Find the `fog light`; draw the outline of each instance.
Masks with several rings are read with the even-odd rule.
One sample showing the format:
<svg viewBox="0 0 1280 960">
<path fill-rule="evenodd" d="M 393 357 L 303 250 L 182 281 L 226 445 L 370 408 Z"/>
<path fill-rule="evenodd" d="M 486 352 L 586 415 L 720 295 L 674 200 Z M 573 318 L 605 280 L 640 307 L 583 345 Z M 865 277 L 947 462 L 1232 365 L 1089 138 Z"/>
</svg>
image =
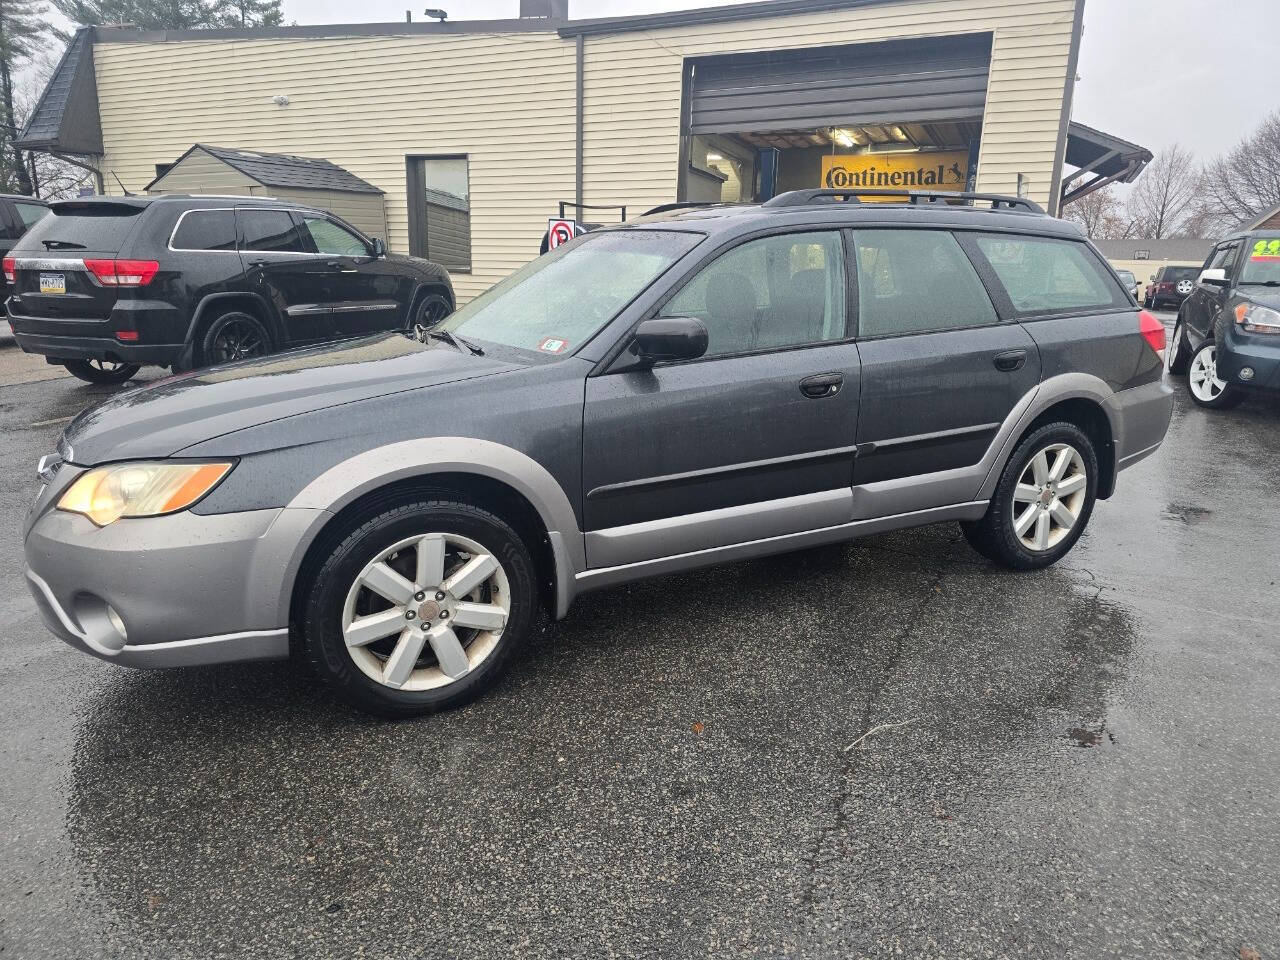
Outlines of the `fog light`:
<svg viewBox="0 0 1280 960">
<path fill-rule="evenodd" d="M 124 622 L 117 612 L 110 605 L 106 605 L 105 610 L 107 618 L 111 625 L 118 633 L 122 640 L 127 640 L 127 631 Z"/>
<path fill-rule="evenodd" d="M 1248 366 L 1244 366 L 1239 372 L 1239 378 L 1243 381 L 1251 381 L 1255 375 L 1254 369 Z"/>
</svg>

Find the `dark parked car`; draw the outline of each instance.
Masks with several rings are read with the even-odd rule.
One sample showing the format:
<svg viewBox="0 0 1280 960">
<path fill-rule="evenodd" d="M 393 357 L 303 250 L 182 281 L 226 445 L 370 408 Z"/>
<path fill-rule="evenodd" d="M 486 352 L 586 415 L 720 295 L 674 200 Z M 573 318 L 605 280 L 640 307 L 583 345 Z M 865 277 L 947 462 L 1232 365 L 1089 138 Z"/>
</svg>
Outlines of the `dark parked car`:
<svg viewBox="0 0 1280 960">
<path fill-rule="evenodd" d="M 130 380 L 145 363 L 185 369 L 270 353 L 283 348 L 390 330 L 409 330 L 433 325 L 454 309 L 454 295 L 446 270 L 424 259 L 386 254 L 381 240 L 368 238 L 329 212 L 265 198 L 163 195 L 156 197 L 92 198 L 60 202 L 4 257 L 4 271 L 14 289 L 6 305 L 17 343 L 89 382 L 118 383 Z"/>
<path fill-rule="evenodd" d="M 956 520 L 978 553 L 1015 570 L 1048 567 L 1070 550 L 1121 472 L 1161 446 L 1173 401 L 1163 376 L 1164 327 L 1134 304 L 1112 270 L 1074 225 L 1048 217 L 1025 199 L 968 197 L 996 209 L 935 203 L 936 195 L 898 195 L 912 202 L 861 204 L 852 192 L 800 190 L 755 206 L 677 210 L 588 233 L 537 259 L 446 319 L 423 342 L 390 334 L 195 372 L 128 392 L 80 415 L 39 468 L 45 482 L 24 529 L 28 583 L 51 630 L 73 646 L 118 664 L 157 667 L 285 657 L 294 648 L 356 706 L 396 716 L 463 704 L 495 680 L 538 624 L 540 608 L 563 618 L 576 594 L 627 581 L 923 524 Z"/>
<path fill-rule="evenodd" d="M 1192 292 L 1199 269 L 1194 267 L 1166 266 L 1159 269 L 1152 277 L 1146 289 L 1143 305 L 1150 309 L 1159 309 L 1163 307 L 1179 307 Z"/>
<path fill-rule="evenodd" d="M 44 201 L 29 196 L 17 194 L 0 194 L 0 255 L 7 255 L 13 246 L 27 231 L 33 225 L 48 213 L 48 204 Z M 10 294 L 7 280 L 0 284 L 0 297 L 6 297 Z"/>
<path fill-rule="evenodd" d="M 1131 294 L 1136 302 L 1139 292 L 1139 284 L 1135 276 L 1131 271 L 1124 269 L 1120 269 L 1116 271 L 1122 283 Z"/>
<path fill-rule="evenodd" d="M 1252 391 L 1280 391 L 1280 231 L 1264 231 L 1231 236 L 1217 244 L 1204 264 L 1194 291 L 1182 306 L 1169 349 L 1169 370 L 1186 376 L 1189 393 L 1198 406 L 1221 408 L 1236 406 Z"/>
</svg>

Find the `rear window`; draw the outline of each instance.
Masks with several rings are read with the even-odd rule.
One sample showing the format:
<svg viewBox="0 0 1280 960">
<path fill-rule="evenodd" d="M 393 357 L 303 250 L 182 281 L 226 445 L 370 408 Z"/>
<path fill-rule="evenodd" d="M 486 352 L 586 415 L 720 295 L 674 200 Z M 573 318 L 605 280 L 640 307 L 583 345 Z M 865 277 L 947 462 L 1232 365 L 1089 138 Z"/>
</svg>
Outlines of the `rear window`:
<svg viewBox="0 0 1280 960">
<path fill-rule="evenodd" d="M 976 242 L 1007 293 L 1016 313 L 1030 315 L 1126 305 L 1126 299 L 1111 277 L 1083 243 L 1050 238 L 997 235 L 977 235 Z"/>
<path fill-rule="evenodd" d="M 1199 268 L 1195 267 L 1172 267 L 1164 269 L 1163 273 L 1162 280 L 1168 282 L 1175 282 L 1186 279 L 1197 280 L 1199 273 Z"/>
<path fill-rule="evenodd" d="M 234 251 L 236 247 L 235 218 L 232 210 L 193 210 L 184 214 L 177 225 L 171 243 L 173 250 L 207 251 L 211 250 Z"/>
<path fill-rule="evenodd" d="M 118 252 L 145 208 L 103 204 L 100 209 L 87 205 L 74 206 L 69 209 L 54 207 L 51 214 L 35 223 L 15 248 L 24 251 L 85 250 L 96 252 Z"/>
</svg>

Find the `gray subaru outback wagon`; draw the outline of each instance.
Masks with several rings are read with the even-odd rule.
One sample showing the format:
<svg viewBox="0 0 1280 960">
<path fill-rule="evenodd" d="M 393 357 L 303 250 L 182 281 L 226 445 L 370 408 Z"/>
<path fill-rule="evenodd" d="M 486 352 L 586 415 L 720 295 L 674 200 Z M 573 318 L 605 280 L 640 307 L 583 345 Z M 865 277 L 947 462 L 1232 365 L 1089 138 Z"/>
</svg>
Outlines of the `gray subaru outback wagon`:
<svg viewBox="0 0 1280 960">
<path fill-rule="evenodd" d="M 542 616 L 565 617 L 576 594 L 641 578 L 929 523 L 958 521 L 975 550 L 1015 570 L 1049 566 L 1072 547 L 1122 471 L 1160 447 L 1171 415 L 1172 392 L 1162 381 L 1164 333 L 1076 228 L 1017 198 L 902 193 L 862 203 L 867 193 L 810 190 L 784 194 L 760 206 L 673 209 L 579 237 L 515 273 L 436 326 L 424 342 L 392 333 L 212 368 L 125 392 L 78 416 L 39 467 L 44 484 L 24 528 L 28 582 L 49 627 L 67 643 L 111 662 L 147 668 L 303 656 L 355 706 L 390 716 L 414 715 L 467 702 L 496 679 Z"/>
</svg>

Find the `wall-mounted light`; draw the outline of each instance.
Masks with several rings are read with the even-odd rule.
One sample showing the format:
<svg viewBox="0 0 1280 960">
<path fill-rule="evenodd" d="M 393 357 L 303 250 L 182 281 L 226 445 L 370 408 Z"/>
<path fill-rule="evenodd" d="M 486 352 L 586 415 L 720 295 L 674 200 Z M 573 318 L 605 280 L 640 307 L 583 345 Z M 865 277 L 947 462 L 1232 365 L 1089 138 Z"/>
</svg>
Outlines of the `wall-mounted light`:
<svg viewBox="0 0 1280 960">
<path fill-rule="evenodd" d="M 854 147 L 856 142 L 851 131 L 840 128 L 833 128 L 828 131 L 828 135 L 835 144 L 842 147 L 849 148 Z"/>
<path fill-rule="evenodd" d="M 710 162 L 720 161 L 724 159 L 722 155 L 717 153 L 712 153 L 708 152 L 706 156 L 707 161 Z"/>
<path fill-rule="evenodd" d="M 899 126 L 894 126 L 890 128 L 889 133 L 894 140 L 901 142 L 906 142 L 908 139 L 907 135 L 903 129 Z"/>
<path fill-rule="evenodd" d="M 280 107 L 285 107 L 289 105 L 290 101 L 289 97 L 286 95 L 280 94 L 282 95 L 275 95 L 272 99 L 273 103 Z"/>
</svg>

